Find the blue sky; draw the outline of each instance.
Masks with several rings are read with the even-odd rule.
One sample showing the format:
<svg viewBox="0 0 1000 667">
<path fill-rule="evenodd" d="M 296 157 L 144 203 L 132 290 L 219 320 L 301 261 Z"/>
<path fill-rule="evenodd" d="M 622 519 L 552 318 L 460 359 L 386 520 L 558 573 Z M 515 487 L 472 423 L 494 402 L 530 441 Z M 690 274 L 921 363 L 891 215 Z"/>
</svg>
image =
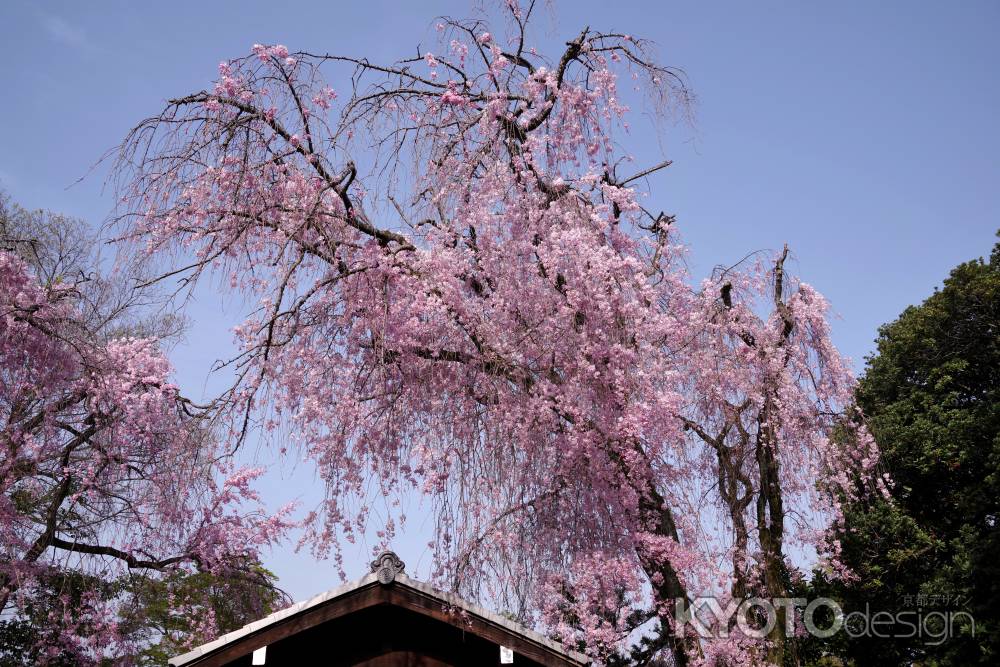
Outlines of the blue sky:
<svg viewBox="0 0 1000 667">
<path fill-rule="evenodd" d="M 779 2 L 586 1 L 559 3 L 537 23 L 538 44 L 557 43 L 578 33 L 583 25 L 620 30 L 657 41 L 663 62 L 686 70 L 697 99 L 693 124 L 669 125 L 659 137 L 640 117 L 633 120 L 632 140 L 639 154 L 670 157 L 675 164 L 652 182 L 651 207 L 673 213 L 691 249 L 691 271 L 698 277 L 751 251 L 791 245 L 796 273 L 827 295 L 839 316 L 833 335 L 842 351 L 860 363 L 871 350 L 877 326 L 928 295 L 956 263 L 988 254 L 1000 223 L 1000 88 L 1000 4 L 993 1 Z M 332 51 L 384 60 L 411 55 L 417 42 L 429 43 L 436 15 L 467 16 L 471 3 L 430 0 L 420 3 L 366 2 L 45 2 L 5 1 L 0 8 L 0 37 L 9 54 L 1 75 L 0 183 L 23 206 L 48 208 L 101 223 L 113 207 L 103 168 L 90 169 L 140 119 L 158 111 L 164 99 L 208 86 L 220 61 L 247 53 L 253 42 L 286 44 L 291 50 Z M 194 329 L 173 355 L 182 387 L 198 396 L 219 384 L 205 378 L 210 362 L 227 355 L 235 312 L 209 290 L 201 290 L 189 313 Z M 336 584 L 332 567 L 283 548 L 266 560 L 295 598 L 302 598 Z M 314 502 L 319 491 L 307 467 L 284 464 L 269 475 L 265 489 L 271 502 L 294 497 Z M 427 568 L 428 556 L 414 535 L 399 547 L 412 569 Z M 347 553 L 349 575 L 361 575 L 367 554 L 363 547 Z M 271 462 L 270 453 L 247 453 Z"/>
</svg>

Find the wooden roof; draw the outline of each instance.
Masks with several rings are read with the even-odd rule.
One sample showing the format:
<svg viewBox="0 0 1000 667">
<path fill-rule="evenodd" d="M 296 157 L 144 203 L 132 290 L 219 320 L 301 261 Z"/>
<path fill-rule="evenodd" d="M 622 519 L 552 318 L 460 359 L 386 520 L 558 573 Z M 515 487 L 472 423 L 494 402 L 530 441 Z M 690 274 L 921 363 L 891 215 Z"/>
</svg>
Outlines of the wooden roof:
<svg viewBox="0 0 1000 667">
<path fill-rule="evenodd" d="M 372 565 L 373 572 L 363 578 L 291 606 L 169 660 L 172 667 L 196 667 L 250 665 L 252 652 L 266 646 L 265 665 L 301 664 L 319 659 L 323 664 L 360 666 L 421 665 L 431 666 L 500 664 L 500 646 L 513 650 L 514 665 L 554 667 L 578 667 L 590 664 L 586 657 L 546 637 L 476 605 L 404 575 L 402 562 L 392 552 L 383 553 Z"/>
</svg>

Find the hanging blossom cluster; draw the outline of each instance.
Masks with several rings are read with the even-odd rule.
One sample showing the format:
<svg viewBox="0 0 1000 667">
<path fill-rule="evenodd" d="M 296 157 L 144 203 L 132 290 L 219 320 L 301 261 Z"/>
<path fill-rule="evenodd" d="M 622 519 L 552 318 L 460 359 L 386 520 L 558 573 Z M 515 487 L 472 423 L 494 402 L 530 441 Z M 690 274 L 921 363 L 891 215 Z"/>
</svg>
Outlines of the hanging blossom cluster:
<svg viewBox="0 0 1000 667">
<path fill-rule="evenodd" d="M 221 574 L 238 570 L 263 547 L 277 541 L 288 526 L 288 509 L 272 517 L 261 511 L 250 483 L 262 471 L 229 469 L 216 463 L 223 451 L 207 424 L 202 424 L 169 381 L 172 369 L 155 339 L 122 336 L 110 337 L 97 332 L 78 298 L 80 285 L 64 282 L 41 285 L 26 263 L 11 251 L 0 251 L 0 407 L 4 416 L 0 434 L 0 609 L 12 619 L 45 592 L 45 581 L 54 581 L 66 570 L 107 581 L 130 569 L 160 572 L 190 567 Z M 128 650 L 119 633 L 114 601 L 87 590 L 74 604 L 64 599 L 43 631 L 41 655 L 69 657 L 82 664 Z"/>
<path fill-rule="evenodd" d="M 433 500 L 439 578 L 465 594 L 487 598 L 604 659 L 643 632 L 679 665 L 731 660 L 762 664 L 781 646 L 781 637 L 703 639 L 673 630 L 675 601 L 697 595 L 775 595 L 784 591 L 791 544 L 811 544 L 836 561 L 822 535 L 840 517 L 837 501 L 870 481 L 875 449 L 858 416 L 849 412 L 853 379 L 830 340 L 826 302 L 814 289 L 784 274 L 786 251 L 715 275 L 693 287 L 671 216 L 647 212 L 639 185 L 667 163 L 625 175 L 629 162 L 617 144 L 630 107 L 618 83 L 624 79 L 661 109 L 686 102 L 682 75 L 655 63 L 646 43 L 627 35 L 583 30 L 550 60 L 531 48 L 527 29 L 533 6 L 511 5 L 505 30 L 490 30 L 481 21 L 441 21 L 441 49 L 387 66 L 335 55 L 291 54 L 282 46 L 255 46 L 252 56 L 225 63 L 216 88 L 173 100 L 162 113 L 137 127 L 123 145 L 119 164 L 124 196 L 123 238 L 193 278 L 212 271 L 260 306 L 238 329 L 237 381 L 227 393 L 232 437 L 241 439 L 258 414 L 266 426 L 288 425 L 300 451 L 313 461 L 327 488 L 325 504 L 307 517 L 307 540 L 322 557 L 370 527 L 373 503 L 418 489 Z M 338 102 L 323 73 L 347 66 L 352 90 Z M 375 527 L 387 543 L 406 516 Z"/>
</svg>

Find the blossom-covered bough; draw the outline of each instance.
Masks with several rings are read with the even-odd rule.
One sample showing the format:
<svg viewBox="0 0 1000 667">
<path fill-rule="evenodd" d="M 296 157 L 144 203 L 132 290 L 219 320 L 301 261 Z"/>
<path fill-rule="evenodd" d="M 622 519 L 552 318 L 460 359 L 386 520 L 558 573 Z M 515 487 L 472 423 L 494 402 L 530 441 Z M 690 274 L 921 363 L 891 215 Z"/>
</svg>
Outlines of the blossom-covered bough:
<svg viewBox="0 0 1000 667">
<path fill-rule="evenodd" d="M 41 595 L 51 594 L 62 603 L 35 631 L 44 646 L 26 647 L 43 659 L 61 658 L 79 664 L 128 654 L 133 649 L 119 630 L 117 599 L 88 588 L 78 601 L 59 587 L 73 577 L 110 583 L 130 570 L 152 573 L 199 570 L 229 576 L 254 576 L 247 566 L 258 561 L 258 549 L 272 542 L 288 525 L 283 516 L 269 517 L 255 507 L 250 483 L 261 471 L 236 469 L 231 462 L 219 464 L 223 444 L 214 436 L 206 415 L 179 395 L 160 342 L 174 330 L 176 321 L 148 315 L 149 295 L 129 282 L 100 274 L 98 259 L 82 225 L 62 217 L 8 207 L 0 206 L 0 515 L 0 611 L 4 622 L 14 622 Z M 209 635 L 215 632 L 209 621 L 204 629 Z"/>
<path fill-rule="evenodd" d="M 766 642 L 733 631 L 728 638 L 706 639 L 673 629 L 676 600 L 704 594 L 739 597 L 785 593 L 789 540 L 821 544 L 822 529 L 837 518 L 835 496 L 849 492 L 873 454 L 861 427 L 843 421 L 853 385 L 848 369 L 830 342 L 824 298 L 784 270 L 787 252 L 717 273 L 694 287 L 683 265 L 672 216 L 644 210 L 639 186 L 667 164 L 631 169 L 618 141 L 627 141 L 620 81 L 640 91 L 657 110 L 686 108 L 688 92 L 681 72 L 657 64 L 647 43 L 622 33 L 582 29 L 550 60 L 531 48 L 527 29 L 534 5 L 507 5 L 500 32 L 479 21 L 440 20 L 438 50 L 385 66 L 357 58 L 287 51 L 283 46 L 255 46 L 252 55 L 221 64 L 214 88 L 170 101 L 162 113 L 139 124 L 123 144 L 118 160 L 123 206 L 122 239 L 149 254 L 170 259 L 162 278 L 180 277 L 185 285 L 209 272 L 259 306 L 237 330 L 236 383 L 218 399 L 238 443 L 255 422 L 272 429 L 287 424 L 326 484 L 326 502 L 307 517 L 308 537 L 320 556 L 332 550 L 339 561 L 341 541 L 374 526 L 387 541 L 404 516 L 371 509 L 414 488 L 433 499 L 439 576 L 466 595 L 487 597 L 569 641 L 580 641 L 598 660 L 623 647 L 637 631 L 648 635 L 646 654 L 669 654 L 677 664 L 775 661 L 786 649 L 778 631 Z M 829 433 L 840 423 L 863 432 L 850 452 L 832 446 Z M 342 75 L 347 86 L 339 97 L 326 77 Z"/>
</svg>

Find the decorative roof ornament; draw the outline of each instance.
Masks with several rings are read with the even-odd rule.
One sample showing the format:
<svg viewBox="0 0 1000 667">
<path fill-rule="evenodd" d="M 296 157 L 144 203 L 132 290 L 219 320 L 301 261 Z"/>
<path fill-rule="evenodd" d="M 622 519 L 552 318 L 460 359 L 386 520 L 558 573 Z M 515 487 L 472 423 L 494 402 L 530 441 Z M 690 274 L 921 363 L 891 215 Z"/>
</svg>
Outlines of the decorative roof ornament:
<svg viewBox="0 0 1000 667">
<path fill-rule="evenodd" d="M 378 581 L 383 585 L 387 585 L 393 582 L 398 574 L 403 573 L 405 566 L 404 562 L 393 551 L 383 551 L 371 564 L 371 571 L 376 573 Z"/>
</svg>

